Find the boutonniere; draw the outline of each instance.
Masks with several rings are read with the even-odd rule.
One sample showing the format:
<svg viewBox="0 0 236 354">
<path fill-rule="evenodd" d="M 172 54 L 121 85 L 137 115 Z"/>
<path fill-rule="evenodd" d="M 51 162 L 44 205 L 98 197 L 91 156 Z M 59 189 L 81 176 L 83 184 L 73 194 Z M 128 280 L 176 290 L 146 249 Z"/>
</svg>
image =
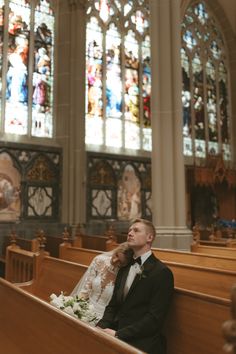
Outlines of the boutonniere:
<svg viewBox="0 0 236 354">
<path fill-rule="evenodd" d="M 146 275 L 143 265 L 140 265 L 138 270 L 137 271 L 137 275 L 139 276 L 139 280 L 143 279 L 147 277 L 147 273 Z"/>
</svg>

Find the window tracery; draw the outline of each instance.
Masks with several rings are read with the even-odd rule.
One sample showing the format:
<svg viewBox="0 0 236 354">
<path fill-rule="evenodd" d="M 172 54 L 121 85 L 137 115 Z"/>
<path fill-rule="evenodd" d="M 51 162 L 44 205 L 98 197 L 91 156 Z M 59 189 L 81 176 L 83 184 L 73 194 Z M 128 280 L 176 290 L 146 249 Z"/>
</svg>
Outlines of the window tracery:
<svg viewBox="0 0 236 354">
<path fill-rule="evenodd" d="M 55 15 L 50 0 L 0 0 L 0 71 L 1 75 L 0 80 L 1 87 L 0 91 L 1 97 L 1 131 L 4 133 L 22 135 L 33 137 L 53 138 L 53 86 L 54 64 L 54 31 Z"/>
<path fill-rule="evenodd" d="M 205 1 L 194 1 L 187 9 L 184 16 L 182 24 L 182 45 L 181 52 L 182 74 L 182 95 L 183 117 L 183 146 L 185 156 L 193 156 L 197 158 L 205 158 L 209 155 L 217 155 L 222 153 L 224 160 L 231 160 L 229 128 L 230 128 L 229 103 L 229 96 L 228 65 L 225 41 L 216 20 L 210 11 Z"/>
<path fill-rule="evenodd" d="M 111 148 L 141 150 L 151 151 L 151 119 L 150 106 L 151 84 L 150 53 L 149 20 L 149 10 L 148 1 L 144 0 L 133 1 L 115 0 L 89 0 L 87 6 L 86 51 L 86 146 L 100 146 L 102 150 Z"/>
</svg>

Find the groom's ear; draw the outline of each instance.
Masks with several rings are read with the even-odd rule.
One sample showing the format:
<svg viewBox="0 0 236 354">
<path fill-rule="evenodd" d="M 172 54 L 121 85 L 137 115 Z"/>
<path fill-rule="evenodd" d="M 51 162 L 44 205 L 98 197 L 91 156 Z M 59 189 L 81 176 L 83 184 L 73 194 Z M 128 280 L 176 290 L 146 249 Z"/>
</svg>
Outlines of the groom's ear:
<svg viewBox="0 0 236 354">
<path fill-rule="evenodd" d="M 153 235 L 150 233 L 148 233 L 147 236 L 147 240 L 148 242 L 152 242 L 153 240 Z"/>
</svg>

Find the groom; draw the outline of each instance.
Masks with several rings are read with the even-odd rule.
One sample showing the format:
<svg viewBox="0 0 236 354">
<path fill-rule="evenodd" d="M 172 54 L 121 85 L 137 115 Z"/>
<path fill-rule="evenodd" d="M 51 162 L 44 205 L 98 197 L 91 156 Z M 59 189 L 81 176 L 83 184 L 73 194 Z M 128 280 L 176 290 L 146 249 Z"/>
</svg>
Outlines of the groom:
<svg viewBox="0 0 236 354">
<path fill-rule="evenodd" d="M 136 219 L 129 229 L 128 234 L 127 242 L 134 252 L 134 263 L 120 269 L 117 276 L 113 295 L 110 302 L 106 308 L 102 319 L 98 322 L 97 326 L 104 329 L 103 331 L 128 343 L 149 354 L 166 354 L 165 339 L 162 334 L 162 329 L 164 322 L 172 297 L 174 286 L 174 282 L 172 273 L 170 269 L 153 255 L 151 249 L 152 244 L 155 237 L 155 229 L 153 225 L 150 221 L 142 219 Z"/>
</svg>

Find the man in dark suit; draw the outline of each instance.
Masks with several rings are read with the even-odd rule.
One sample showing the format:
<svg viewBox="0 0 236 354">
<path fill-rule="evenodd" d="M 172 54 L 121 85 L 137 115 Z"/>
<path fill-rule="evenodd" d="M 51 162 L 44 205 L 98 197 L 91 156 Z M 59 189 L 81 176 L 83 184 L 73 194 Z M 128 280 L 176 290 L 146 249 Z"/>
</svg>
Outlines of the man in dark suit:
<svg viewBox="0 0 236 354">
<path fill-rule="evenodd" d="M 165 318 L 173 295 L 174 283 L 173 275 L 170 269 L 153 255 L 151 248 L 155 235 L 155 229 L 153 225 L 150 221 L 142 219 L 136 219 L 129 229 L 127 240 L 129 245 L 134 251 L 134 264 L 129 265 L 120 269 L 117 276 L 113 295 L 110 302 L 106 308 L 102 319 L 98 322 L 97 326 L 103 329 L 107 333 L 124 341 L 144 351 L 149 354 L 165 354 L 166 350 L 165 339 L 162 334 L 162 330 Z"/>
</svg>

